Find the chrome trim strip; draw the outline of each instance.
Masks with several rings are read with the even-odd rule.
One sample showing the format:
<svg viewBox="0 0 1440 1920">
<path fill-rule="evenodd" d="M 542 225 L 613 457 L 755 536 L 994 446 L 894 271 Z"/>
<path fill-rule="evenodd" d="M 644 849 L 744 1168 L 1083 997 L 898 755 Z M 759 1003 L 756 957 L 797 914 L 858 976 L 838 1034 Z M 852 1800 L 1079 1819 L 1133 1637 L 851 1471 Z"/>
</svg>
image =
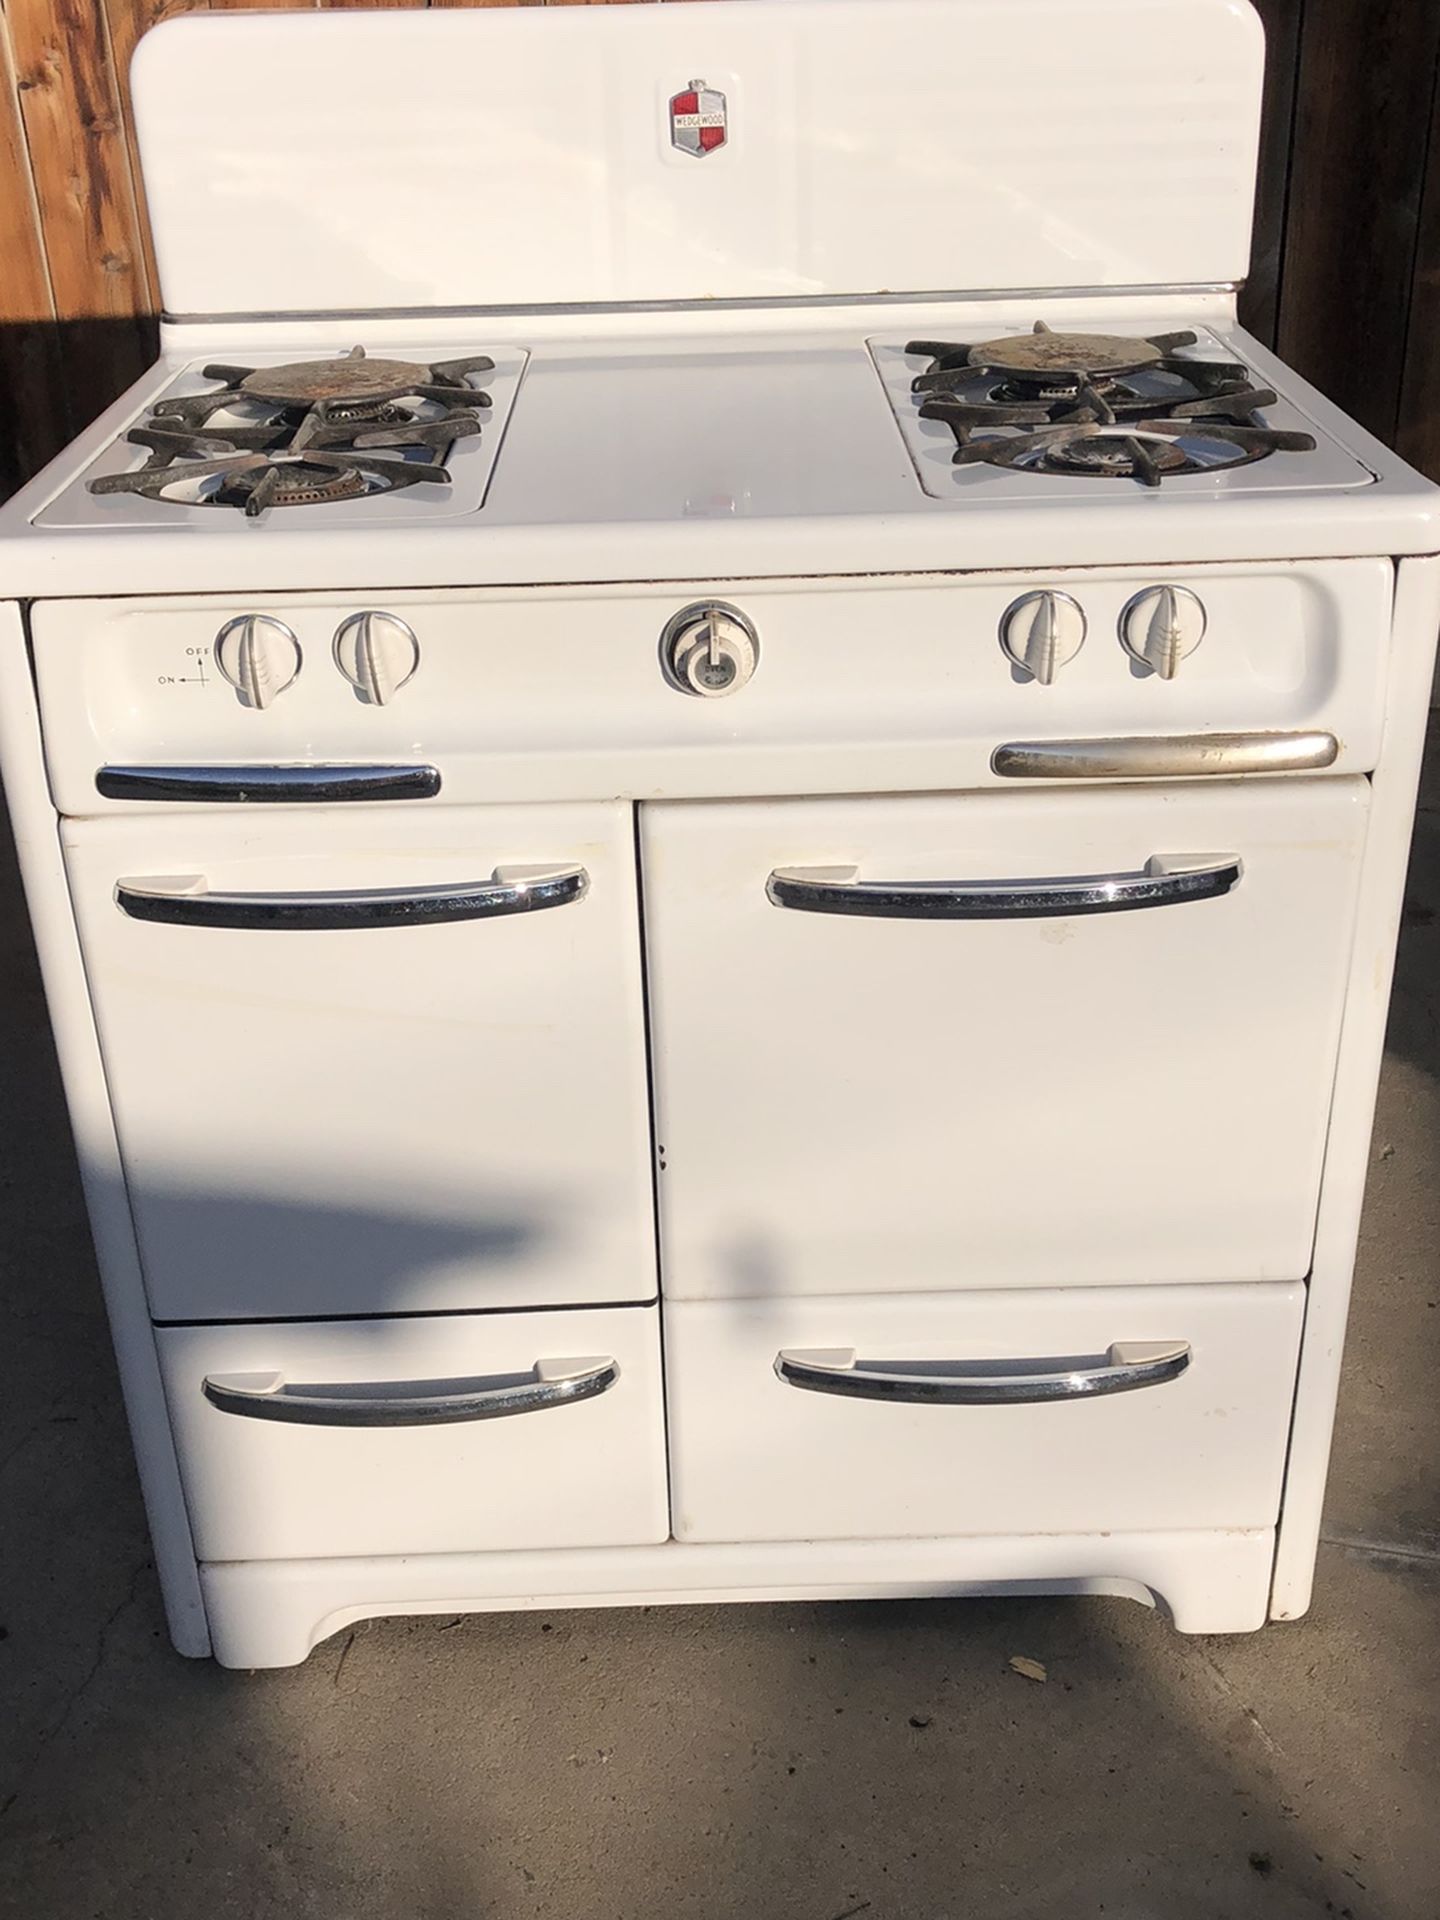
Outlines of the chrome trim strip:
<svg viewBox="0 0 1440 1920">
<path fill-rule="evenodd" d="M 1000 777 L 1032 779 L 1141 779 L 1215 777 L 1316 770 L 1333 765 L 1340 751 L 1338 737 L 1326 730 L 1284 732 L 1217 732 L 1177 735 L 1114 737 L 1007 743 L 994 749 L 990 769 Z"/>
<path fill-rule="evenodd" d="M 316 931 L 423 925 L 501 917 L 576 903 L 588 892 L 589 878 L 583 866 L 496 870 L 491 880 L 408 889 L 383 889 L 306 893 L 230 893 L 209 891 L 202 875 L 168 876 L 118 880 L 114 892 L 115 905 L 131 919 L 173 925 L 249 929 Z"/>
<path fill-rule="evenodd" d="M 1025 1361 L 1012 1363 L 978 1362 L 974 1371 L 920 1371 L 906 1364 L 859 1366 L 854 1349 L 783 1351 L 776 1355 L 775 1372 L 782 1383 L 802 1390 L 895 1404 L 1007 1405 L 1094 1398 L 1161 1385 L 1179 1378 L 1189 1367 L 1192 1352 L 1188 1343 L 1112 1343 L 1102 1364 L 1079 1364 L 1067 1359 L 1046 1365 Z"/>
<path fill-rule="evenodd" d="M 1054 879 L 1030 879 L 969 882 L 894 882 L 858 880 L 855 867 L 779 868 L 769 876 L 765 893 L 773 905 L 799 911 L 891 919 L 964 920 L 1039 918 L 1138 910 L 1214 898 L 1230 892 L 1243 878 L 1243 860 L 1234 855 L 1216 858 L 1152 856 L 1139 871 Z"/>
<path fill-rule="evenodd" d="M 441 790 L 441 775 L 433 765 L 302 764 L 298 765 L 104 766 L 97 771 L 94 784 L 103 798 L 121 800 L 255 804 L 327 803 L 432 798 Z"/>
<path fill-rule="evenodd" d="M 541 1411 L 590 1399 L 609 1390 L 619 1379 L 620 1367 L 613 1358 L 546 1361 L 535 1363 L 535 1378 L 501 1386 L 459 1381 L 425 1381 L 375 1385 L 287 1383 L 279 1373 L 247 1373 L 205 1377 L 201 1388 L 207 1400 L 220 1411 L 249 1418 L 332 1427 L 387 1428 L 464 1423 Z"/>
<path fill-rule="evenodd" d="M 162 311 L 161 320 L 166 325 L 200 326 L 317 321 L 447 320 L 460 318 L 574 316 L 644 313 L 726 312 L 749 309 L 802 309 L 974 304 L 1010 301 L 1109 300 L 1234 294 L 1244 281 L 1211 282 L 968 290 L 926 290 L 706 298 L 636 301 L 591 301 L 483 306 L 456 306 L 192 313 Z"/>
</svg>

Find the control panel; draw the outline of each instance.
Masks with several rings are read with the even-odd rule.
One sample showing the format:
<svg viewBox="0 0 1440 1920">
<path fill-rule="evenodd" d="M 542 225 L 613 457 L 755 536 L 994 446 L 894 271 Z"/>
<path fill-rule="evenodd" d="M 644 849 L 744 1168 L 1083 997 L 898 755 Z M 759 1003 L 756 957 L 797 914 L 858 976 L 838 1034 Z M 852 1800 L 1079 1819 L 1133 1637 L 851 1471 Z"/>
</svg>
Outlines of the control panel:
<svg viewBox="0 0 1440 1920">
<path fill-rule="evenodd" d="M 29 612 L 47 750 L 60 810 L 80 814 L 143 804 L 141 790 L 198 805 L 215 768 L 248 800 L 305 796 L 305 768 L 327 771 L 314 792 L 333 796 L 342 768 L 347 798 L 403 792 L 446 801 L 954 790 L 1066 777 L 1076 743 L 1100 744 L 1092 760 L 1123 779 L 1115 743 L 1320 730 L 1336 742 L 1335 772 L 1369 770 L 1378 750 L 1395 572 L 1381 557 L 1286 564 L 1195 564 L 1167 575 L 1137 568 L 1069 569 L 1052 574 L 942 575 L 550 587 L 347 593 L 40 601 Z M 162 784 L 96 779 L 103 770 L 167 772 Z M 1059 741 L 1071 758 L 1029 749 Z"/>
</svg>

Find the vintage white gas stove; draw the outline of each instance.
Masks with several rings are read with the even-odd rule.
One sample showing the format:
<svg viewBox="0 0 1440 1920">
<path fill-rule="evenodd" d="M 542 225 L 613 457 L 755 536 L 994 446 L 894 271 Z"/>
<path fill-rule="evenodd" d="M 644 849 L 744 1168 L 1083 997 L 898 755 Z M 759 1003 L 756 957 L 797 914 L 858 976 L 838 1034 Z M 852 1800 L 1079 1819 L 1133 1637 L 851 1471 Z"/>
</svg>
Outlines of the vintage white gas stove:
<svg viewBox="0 0 1440 1920">
<path fill-rule="evenodd" d="M 167 318 L 158 365 L 0 516 L 2 753 L 175 1643 L 240 1667 L 293 1663 L 342 1624 L 383 1613 L 696 1599 L 1077 1590 L 1159 1598 L 1184 1631 L 1244 1630 L 1307 1606 L 1440 598 L 1440 496 L 1241 331 L 1263 53 L 1244 0 L 761 0 L 587 10 L 192 16 L 145 38 L 134 79 Z M 1025 99 L 990 82 L 1025 47 Z"/>
</svg>

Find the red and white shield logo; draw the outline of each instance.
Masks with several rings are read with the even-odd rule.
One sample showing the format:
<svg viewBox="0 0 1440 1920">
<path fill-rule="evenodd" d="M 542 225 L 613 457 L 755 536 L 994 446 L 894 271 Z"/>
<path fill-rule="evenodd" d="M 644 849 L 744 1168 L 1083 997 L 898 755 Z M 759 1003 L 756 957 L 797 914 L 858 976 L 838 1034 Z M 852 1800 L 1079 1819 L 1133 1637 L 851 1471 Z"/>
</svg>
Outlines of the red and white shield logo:
<svg viewBox="0 0 1440 1920">
<path fill-rule="evenodd" d="M 671 143 L 677 150 L 701 157 L 723 146 L 727 139 L 727 106 L 725 93 L 706 87 L 704 80 L 691 80 L 686 89 L 671 97 L 669 104 Z"/>
</svg>

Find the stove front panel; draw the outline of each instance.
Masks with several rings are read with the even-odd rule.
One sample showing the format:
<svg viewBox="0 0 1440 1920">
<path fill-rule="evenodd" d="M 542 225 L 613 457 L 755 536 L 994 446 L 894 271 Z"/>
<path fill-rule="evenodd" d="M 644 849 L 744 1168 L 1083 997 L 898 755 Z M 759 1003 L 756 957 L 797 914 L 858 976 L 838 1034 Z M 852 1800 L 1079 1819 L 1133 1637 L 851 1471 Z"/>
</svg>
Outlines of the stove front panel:
<svg viewBox="0 0 1440 1920">
<path fill-rule="evenodd" d="M 278 1319 L 548 1306 L 653 1299 L 657 1282 L 631 809 L 615 804 L 546 808 L 204 813 L 66 825 L 66 859 L 151 1308 L 160 1321 Z"/>
<path fill-rule="evenodd" d="M 644 806 L 642 824 L 664 1290 L 678 1300 L 1297 1279 L 1308 1273 L 1370 792 L 1362 778 L 1013 795 L 934 796 Z"/>
<path fill-rule="evenodd" d="M 206 1561 L 506 1551 L 652 1543 L 668 1535 L 658 1308 L 625 1308 L 161 1329 L 156 1340 L 199 1554 Z M 531 1402 L 521 1415 L 498 1412 L 517 1391 Z M 443 1401 L 449 1418 L 427 1419 L 424 1408 Z"/>
<path fill-rule="evenodd" d="M 1333 734 L 1335 771 L 1368 771 L 1379 754 L 1394 569 L 1385 560 L 1354 560 L 1283 567 L 1238 565 L 765 582 L 700 581 L 674 586 L 312 595 L 44 602 L 30 614 L 48 761 L 56 805 L 67 815 L 156 810 L 143 798 L 104 797 L 96 770 L 119 765 L 215 768 L 428 764 L 440 776 L 439 802 L 1014 788 L 991 764 L 1004 743 L 1134 736 L 1157 740 L 1226 730 Z M 758 664 L 750 681 L 724 699 L 687 698 L 665 674 L 660 640 L 673 615 L 714 599 L 737 607 L 758 634 Z M 1121 626 L 1135 597 L 1164 584 L 1186 589 L 1202 602 L 1205 634 L 1169 680 L 1137 664 L 1122 645 Z M 1086 624 L 1083 643 L 1045 685 L 1013 663 L 1000 638 L 1015 603 L 1044 590 L 1069 596 Z M 413 632 L 415 671 L 381 704 L 359 695 L 336 656 L 336 636 L 356 617 L 378 610 Z M 215 638 L 234 619 L 263 619 L 287 683 L 258 709 L 216 667 Z"/>
<path fill-rule="evenodd" d="M 674 1532 L 683 1541 L 888 1539 L 1273 1526 L 1278 1514 L 1305 1292 L 1295 1284 L 863 1298 L 769 1299 L 672 1305 L 664 1311 Z M 1127 1391 L 1102 1391 L 1118 1369 L 1129 1373 Z M 917 1381 L 934 1397 L 914 1398 Z"/>
</svg>

